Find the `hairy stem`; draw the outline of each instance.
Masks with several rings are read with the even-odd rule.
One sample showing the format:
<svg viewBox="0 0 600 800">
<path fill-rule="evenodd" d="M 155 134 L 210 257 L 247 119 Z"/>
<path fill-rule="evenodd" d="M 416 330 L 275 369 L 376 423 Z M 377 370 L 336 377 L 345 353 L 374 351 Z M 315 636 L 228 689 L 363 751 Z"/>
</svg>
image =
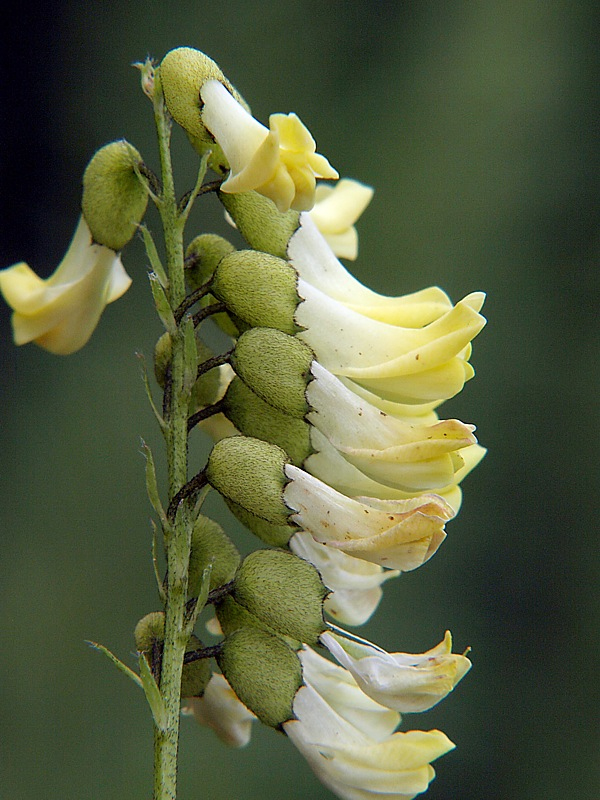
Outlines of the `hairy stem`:
<svg viewBox="0 0 600 800">
<path fill-rule="evenodd" d="M 186 606 L 192 521 L 188 504 L 175 502 L 188 482 L 188 397 L 184 387 L 184 374 L 185 368 L 183 335 L 172 336 L 172 356 L 164 402 L 164 412 L 169 501 L 173 508 L 172 529 L 167 548 L 167 576 L 165 612 L 165 635 L 159 684 L 166 711 L 166 723 L 163 729 L 154 728 L 154 800 L 175 800 L 177 789 L 177 763 L 179 732 L 181 679 L 188 634 L 186 627 Z M 162 193 L 157 203 L 163 226 L 167 265 L 169 302 L 174 312 L 185 301 L 185 293 L 183 231 L 185 220 L 178 211 L 170 152 L 170 134 L 171 122 L 162 97 L 158 90 L 154 102 L 155 119 L 158 137 L 162 176 Z"/>
</svg>

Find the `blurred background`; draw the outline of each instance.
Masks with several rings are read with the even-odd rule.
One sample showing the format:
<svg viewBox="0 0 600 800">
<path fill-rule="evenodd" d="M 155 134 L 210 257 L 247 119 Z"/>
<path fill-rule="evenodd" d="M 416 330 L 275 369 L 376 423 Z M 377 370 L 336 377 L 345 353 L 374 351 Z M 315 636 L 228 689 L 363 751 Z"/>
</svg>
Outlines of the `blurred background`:
<svg viewBox="0 0 600 800">
<path fill-rule="evenodd" d="M 274 111 L 297 111 L 339 173 L 375 186 L 375 198 L 359 223 L 362 251 L 351 269 L 362 281 L 385 293 L 401 294 L 439 283 L 456 301 L 472 290 L 486 290 L 488 324 L 473 346 L 476 378 L 440 412 L 475 424 L 489 455 L 464 484 L 464 506 L 438 555 L 421 569 L 386 585 L 383 604 L 362 633 L 388 649 L 422 652 L 452 629 L 457 650 L 472 646 L 473 670 L 452 696 L 428 713 L 405 718 L 407 727 L 442 728 L 459 747 L 439 761 L 429 800 L 598 800 L 599 783 L 597 486 L 600 217 L 599 66 L 600 5 L 582 0 L 409 2 L 279 0 L 218 2 L 22 2 L 3 18 L 0 81 L 2 97 L 0 268 L 24 259 L 43 276 L 51 274 L 66 250 L 79 213 L 81 175 L 95 148 L 124 136 L 158 169 L 151 110 L 131 63 L 184 44 L 204 50 L 217 61 L 263 122 Z M 136 351 L 150 356 L 160 330 L 151 309 L 143 247 L 134 240 L 123 256 L 134 283 L 127 296 L 107 309 L 89 345 L 69 359 L 52 356 L 34 346 L 12 347 L 8 308 L 0 308 L 0 430 L 2 543 L 0 696 L 3 729 L 1 798 L 17 799 L 150 797 L 151 722 L 141 693 L 84 641 L 99 640 L 133 666 L 133 626 L 142 615 L 158 607 L 150 556 L 150 511 L 144 488 L 141 435 L 161 457 L 161 445 L 144 394 Z M 284 737 L 257 725 L 248 748 L 233 752 L 187 718 L 182 724 L 180 798 L 222 800 L 331 798 Z M 191 188 L 198 161 L 179 131 L 174 143 L 179 192 Z M 225 231 L 221 209 L 209 203 L 196 210 L 188 232 Z M 211 507 L 246 551 L 254 544 L 213 499 Z M 200 464 L 205 446 L 197 437 L 192 456 Z"/>
</svg>

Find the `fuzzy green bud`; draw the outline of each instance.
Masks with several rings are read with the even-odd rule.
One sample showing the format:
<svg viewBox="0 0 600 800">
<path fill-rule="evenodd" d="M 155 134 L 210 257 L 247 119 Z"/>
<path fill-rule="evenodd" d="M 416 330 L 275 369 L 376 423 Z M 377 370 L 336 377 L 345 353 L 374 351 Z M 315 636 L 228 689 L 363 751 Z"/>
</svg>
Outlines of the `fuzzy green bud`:
<svg viewBox="0 0 600 800">
<path fill-rule="evenodd" d="M 224 173 L 228 167 L 224 154 L 202 122 L 201 116 L 202 104 L 200 93 L 203 84 L 210 80 L 219 80 L 245 109 L 250 110 L 242 97 L 224 75 L 216 63 L 199 50 L 187 47 L 182 47 L 169 51 L 163 58 L 154 77 L 159 80 L 167 107 L 172 117 L 185 131 L 194 149 L 202 155 L 208 150 L 212 150 L 211 165 L 219 173 Z"/>
<path fill-rule="evenodd" d="M 316 568 L 310 563 L 286 550 L 256 550 L 245 558 L 234 579 L 233 598 L 260 620 L 278 633 L 301 641 L 310 645 L 317 645 L 319 637 L 326 627 L 323 616 L 323 602 L 329 592 L 324 585 Z"/>
<path fill-rule="evenodd" d="M 213 234 L 201 234 L 193 239 L 186 250 L 185 260 L 186 276 L 188 284 L 192 290 L 197 289 L 208 281 L 213 275 L 222 258 L 235 250 L 234 246 L 223 237 Z M 239 334 L 239 329 L 226 312 L 219 312 L 212 317 L 215 322 L 227 335 L 236 338 Z M 199 300 L 199 307 L 203 308 L 215 302 L 214 294 L 208 293 Z"/>
<path fill-rule="evenodd" d="M 164 387 L 166 376 L 166 372 L 171 360 L 172 354 L 172 343 L 170 334 L 166 331 L 159 337 L 155 346 L 154 355 L 154 372 L 157 382 L 162 389 Z"/>
<path fill-rule="evenodd" d="M 240 563 L 240 556 L 238 550 L 222 528 L 218 523 L 207 517 L 200 515 L 194 525 L 192 532 L 188 582 L 190 595 L 195 596 L 200 589 L 203 571 L 212 560 L 212 568 L 209 585 L 209 591 L 217 588 L 232 580 Z"/>
<path fill-rule="evenodd" d="M 220 261 L 227 255 L 235 251 L 235 247 L 225 238 L 216 234 L 205 233 L 197 236 L 191 241 L 186 250 L 185 255 L 186 277 L 191 288 L 196 289 L 207 281 L 214 273 Z"/>
<path fill-rule="evenodd" d="M 251 250 L 243 250 L 228 254 L 220 262 L 216 270 L 211 288 L 212 294 L 225 303 L 230 313 L 251 327 L 264 327 L 275 328 L 292 335 L 298 333 L 302 328 L 295 323 L 295 313 L 300 300 L 296 290 L 297 274 L 287 261 L 267 253 Z"/>
<path fill-rule="evenodd" d="M 141 155 L 125 139 L 111 143 L 103 147 L 95 153 L 84 172 L 83 181 L 82 212 L 92 234 L 94 241 L 117 251 L 121 250 L 133 237 L 145 213 L 148 200 L 148 192 L 136 173 L 136 167 L 142 164 Z"/>
<path fill-rule="evenodd" d="M 134 638 L 138 652 L 143 653 L 156 678 L 160 673 L 164 640 L 165 616 L 163 612 L 152 612 L 141 619 L 137 624 L 134 631 Z M 202 695 L 211 676 L 211 671 L 208 659 L 199 659 L 183 666 L 181 689 L 181 697 L 193 697 Z M 193 634 L 186 645 L 186 653 L 201 649 L 204 644 Z"/>
<path fill-rule="evenodd" d="M 299 213 L 293 210 L 283 213 L 279 212 L 274 203 L 264 196 L 253 191 L 239 194 L 220 192 L 218 197 L 234 221 L 241 234 L 250 247 L 286 259 L 288 244 L 291 236 L 299 228 Z"/>
<path fill-rule="evenodd" d="M 305 396 L 306 388 L 311 379 L 310 369 L 314 356 L 310 348 L 299 339 L 272 328 L 252 328 L 241 335 L 236 344 L 231 360 L 232 367 L 245 384 L 267 403 L 291 416 L 304 417 L 309 410 L 309 405 Z"/>
<path fill-rule="evenodd" d="M 295 531 L 299 530 L 299 527 L 290 522 L 287 524 L 278 524 L 270 522 L 251 513 L 229 499 L 225 498 L 225 502 L 232 513 L 243 525 L 266 544 L 275 547 L 284 547 L 288 544 L 289 540 Z"/>
<path fill-rule="evenodd" d="M 224 412 L 227 417 L 242 434 L 276 444 L 286 452 L 291 462 L 300 467 L 304 461 L 313 451 L 310 439 L 310 426 L 302 419 L 288 415 L 268 404 L 257 395 L 240 379 L 236 377 L 229 385 L 224 398 L 225 407 Z"/>
<path fill-rule="evenodd" d="M 302 669 L 298 656 L 281 638 L 254 627 L 237 629 L 224 640 L 222 650 L 217 659 L 220 669 L 238 697 L 264 724 L 277 728 L 288 720 L 293 718 L 292 704 L 295 696 L 302 683 Z"/>
<path fill-rule="evenodd" d="M 284 467 L 288 462 L 287 456 L 281 448 L 257 439 L 243 436 L 232 436 L 220 440 L 214 446 L 209 456 L 206 468 L 206 477 L 210 485 L 222 495 L 258 517 L 279 525 L 285 525 L 291 513 L 283 501 L 283 492 L 288 480 L 284 472 Z"/>
</svg>

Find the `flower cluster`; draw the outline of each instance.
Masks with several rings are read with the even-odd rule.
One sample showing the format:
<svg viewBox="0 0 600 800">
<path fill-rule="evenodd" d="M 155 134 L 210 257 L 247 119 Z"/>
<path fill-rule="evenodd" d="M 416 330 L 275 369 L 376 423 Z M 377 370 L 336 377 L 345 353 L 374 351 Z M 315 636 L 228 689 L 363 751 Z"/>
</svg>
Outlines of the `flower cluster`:
<svg viewBox="0 0 600 800">
<path fill-rule="evenodd" d="M 210 58 L 187 47 L 168 52 L 156 70 L 143 67 L 143 90 L 178 123 L 220 179 L 213 186 L 229 219 L 246 243 L 241 250 L 222 237 L 203 233 L 188 244 L 185 263 L 188 296 L 177 307 L 169 302 L 170 287 L 155 250 L 150 249 L 154 301 L 166 330 L 155 348 L 155 374 L 165 393 L 164 410 L 174 390 L 183 393 L 189 431 L 200 423 L 215 439 L 206 466 L 172 498 L 163 511 L 149 464 L 148 490 L 168 540 L 181 512 L 190 547 L 184 582 L 192 607 L 201 595 L 215 606 L 211 629 L 221 640 L 209 649 L 192 633 L 184 659 L 181 694 L 185 710 L 231 746 L 247 744 L 253 719 L 284 731 L 320 778 L 340 799 L 411 798 L 425 791 L 435 773 L 430 763 L 455 746 L 438 730 L 397 732 L 403 713 L 425 712 L 452 691 L 471 666 L 466 656 L 452 653 L 451 635 L 424 654 L 388 653 L 336 626 L 364 624 L 376 610 L 386 581 L 423 565 L 439 548 L 461 504 L 460 482 L 484 455 L 471 424 L 438 417 L 436 410 L 472 377 L 471 342 L 484 326 L 482 293 L 475 292 L 455 303 L 437 286 L 403 296 L 386 297 L 361 285 L 338 259 L 358 256 L 357 220 L 372 198 L 372 188 L 345 178 L 333 187 L 316 179 L 337 180 L 338 174 L 317 150 L 314 139 L 296 115 L 271 114 L 268 128 L 253 118 L 245 102 Z M 81 220 L 71 247 L 55 274 L 43 282 L 23 263 L 0 272 L 0 289 L 13 309 L 15 342 L 34 341 L 54 353 L 72 353 L 87 342 L 105 305 L 123 294 L 130 284 L 118 254 L 142 222 L 148 197 L 161 189 L 131 144 L 117 141 L 97 152 L 85 173 Z M 208 485 L 219 493 L 233 514 L 267 546 L 242 558 L 222 527 L 200 513 L 199 490 Z M 165 613 L 156 611 L 139 621 L 135 645 L 158 676 L 165 642 Z M 221 356 L 210 353 L 198 335 L 199 325 L 210 316 L 231 338 L 231 351 Z M 185 364 L 180 383 L 173 383 L 175 343 Z M 199 185 L 183 207 L 182 216 L 200 191 Z M 214 656 L 220 672 L 207 665 Z"/>
</svg>

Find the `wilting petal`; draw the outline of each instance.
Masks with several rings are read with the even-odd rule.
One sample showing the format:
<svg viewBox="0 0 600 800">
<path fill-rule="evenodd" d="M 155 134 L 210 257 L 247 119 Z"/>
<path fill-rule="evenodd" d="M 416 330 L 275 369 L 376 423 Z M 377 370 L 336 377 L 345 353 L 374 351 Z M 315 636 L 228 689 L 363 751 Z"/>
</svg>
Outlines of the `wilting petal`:
<svg viewBox="0 0 600 800">
<path fill-rule="evenodd" d="M 270 198 L 282 213 L 291 208 L 300 211 L 312 208 L 315 196 L 316 178 L 336 179 L 338 175 L 325 158 L 315 152 L 316 145 L 308 130 L 295 114 L 274 114 L 270 116 L 269 129 L 260 124 L 239 104 L 219 81 L 211 80 L 204 83 L 201 90 L 201 96 L 203 103 L 202 120 L 223 150 L 231 168 L 230 175 L 220 188 L 225 193 L 239 193 L 254 190 Z"/>
<path fill-rule="evenodd" d="M 70 354 L 83 347 L 93 332 L 106 305 L 120 297 L 129 287 L 131 280 L 125 271 L 117 253 L 105 246 L 94 244 L 86 221 L 81 217 L 73 239 L 62 262 L 50 278 L 42 280 L 23 262 L 0 272 L 0 290 L 14 311 L 12 319 L 15 343 L 19 345 L 33 341 L 54 354 Z"/>
<path fill-rule="evenodd" d="M 202 697 L 187 698 L 182 713 L 193 715 L 198 723 L 213 729 L 221 741 L 230 746 L 237 747 L 245 746 L 250 740 L 252 723 L 256 718 L 237 697 L 224 676 L 218 673 L 213 673 Z"/>
<path fill-rule="evenodd" d="M 354 556 L 386 567 L 407 571 L 417 568 L 434 554 L 445 537 L 444 525 L 454 514 L 453 510 L 442 498 L 435 495 L 425 495 L 405 500 L 387 501 L 370 498 L 352 498 L 344 496 L 321 481 L 292 465 L 287 465 L 284 470 L 290 480 L 284 491 L 284 500 L 287 506 L 294 511 L 291 520 L 310 533 L 316 540 Z"/>
<path fill-rule="evenodd" d="M 298 532 L 292 536 L 289 545 L 293 552 L 313 564 L 319 572 L 324 583 L 331 591 L 324 603 L 324 608 L 336 621 L 349 625 L 361 625 L 369 619 L 377 607 L 382 596 L 381 583 L 400 574 L 397 570 L 384 570 L 381 566 L 350 556 L 343 552 L 318 542 L 307 532 Z"/>
<path fill-rule="evenodd" d="M 352 179 L 342 179 L 333 187 L 326 184 L 317 185 L 315 195 L 315 205 L 308 213 L 331 249 L 336 256 L 355 260 L 358 254 L 358 235 L 354 225 L 369 203 L 374 193 L 372 188 Z"/>
<path fill-rule="evenodd" d="M 444 640 L 433 649 L 422 654 L 388 653 L 375 646 L 346 639 L 326 633 L 321 636 L 321 640 L 342 666 L 349 670 L 362 690 L 376 702 L 400 712 L 420 712 L 430 708 L 445 697 L 465 675 L 472 665 L 469 659 L 462 655 L 452 653 L 452 637 L 447 631 Z"/>
</svg>

